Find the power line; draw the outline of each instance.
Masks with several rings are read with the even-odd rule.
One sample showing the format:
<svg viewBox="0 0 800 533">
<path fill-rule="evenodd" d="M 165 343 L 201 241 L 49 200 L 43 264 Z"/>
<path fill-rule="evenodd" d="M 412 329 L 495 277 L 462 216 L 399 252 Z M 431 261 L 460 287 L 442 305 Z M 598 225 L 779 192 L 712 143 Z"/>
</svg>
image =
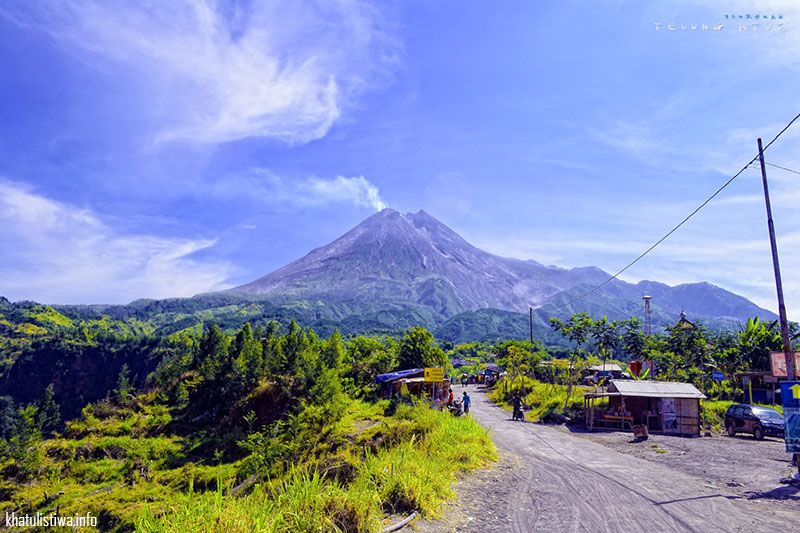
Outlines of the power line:
<svg viewBox="0 0 800 533">
<path fill-rule="evenodd" d="M 663 242 L 682 226 L 741 175 L 746 169 L 758 159 L 759 154 L 756 154 L 751 160 L 704 201 L 688 215 L 651 246 L 617 272 L 595 287 L 566 303 L 550 309 L 555 310 L 567 307 L 581 300 L 587 296 L 595 292 L 616 278 L 630 268 Z M 766 151 L 781 135 L 791 127 L 794 122 L 800 119 L 800 112 L 763 148 L 762 153 Z"/>
<path fill-rule="evenodd" d="M 794 170 L 793 169 L 774 164 L 765 161 L 765 164 L 770 166 L 800 175 L 800 171 Z"/>
</svg>

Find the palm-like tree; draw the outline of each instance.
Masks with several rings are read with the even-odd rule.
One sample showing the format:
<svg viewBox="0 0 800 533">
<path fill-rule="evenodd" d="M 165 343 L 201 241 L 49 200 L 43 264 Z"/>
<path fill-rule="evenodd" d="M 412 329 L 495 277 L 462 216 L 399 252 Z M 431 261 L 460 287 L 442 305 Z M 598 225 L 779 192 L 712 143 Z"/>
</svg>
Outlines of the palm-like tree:
<svg viewBox="0 0 800 533">
<path fill-rule="evenodd" d="M 554 317 L 550 318 L 550 324 L 553 330 L 559 332 L 563 336 L 575 344 L 575 349 L 571 354 L 568 372 L 567 387 L 567 396 L 566 403 L 568 404 L 572 391 L 572 387 L 576 370 L 576 364 L 579 358 L 581 348 L 587 341 L 591 331 L 593 323 L 592 319 L 588 313 L 584 312 L 574 313 L 566 322 L 558 318 Z"/>
</svg>

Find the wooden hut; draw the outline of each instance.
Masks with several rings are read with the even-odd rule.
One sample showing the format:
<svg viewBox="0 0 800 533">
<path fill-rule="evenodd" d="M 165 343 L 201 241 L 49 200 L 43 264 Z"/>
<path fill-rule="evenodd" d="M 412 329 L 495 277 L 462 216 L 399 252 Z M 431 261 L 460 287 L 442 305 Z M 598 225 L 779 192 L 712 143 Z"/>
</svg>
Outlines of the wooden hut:
<svg viewBox="0 0 800 533">
<path fill-rule="evenodd" d="M 607 389 L 586 393 L 584 399 L 586 427 L 591 430 L 602 428 L 627 430 L 638 424 L 646 425 L 650 432 L 695 436 L 700 435 L 700 408 L 699 401 L 706 396 L 692 385 L 687 383 L 640 380 L 612 380 Z"/>
</svg>

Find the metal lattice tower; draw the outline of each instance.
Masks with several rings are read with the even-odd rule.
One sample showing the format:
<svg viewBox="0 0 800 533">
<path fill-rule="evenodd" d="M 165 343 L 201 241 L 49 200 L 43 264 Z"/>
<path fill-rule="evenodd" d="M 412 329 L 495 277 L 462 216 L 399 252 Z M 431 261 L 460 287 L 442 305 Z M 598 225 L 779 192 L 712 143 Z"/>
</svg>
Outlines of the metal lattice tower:
<svg viewBox="0 0 800 533">
<path fill-rule="evenodd" d="M 645 332 L 646 335 L 652 335 L 652 316 L 651 303 L 652 297 L 648 295 L 643 295 L 644 307 L 644 314 L 645 322 L 644 320 Z"/>
</svg>

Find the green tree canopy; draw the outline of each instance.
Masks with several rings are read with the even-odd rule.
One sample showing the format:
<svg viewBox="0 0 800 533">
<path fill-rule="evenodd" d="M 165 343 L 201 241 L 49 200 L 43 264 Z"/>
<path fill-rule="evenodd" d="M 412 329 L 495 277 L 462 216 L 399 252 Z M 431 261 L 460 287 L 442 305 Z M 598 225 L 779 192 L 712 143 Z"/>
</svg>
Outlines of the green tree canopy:
<svg viewBox="0 0 800 533">
<path fill-rule="evenodd" d="M 218 378 L 226 365 L 228 354 L 228 338 L 216 324 L 212 324 L 207 330 L 200 342 L 197 356 L 200 363 L 200 368 L 203 375 L 207 380 L 212 380 Z"/>
<path fill-rule="evenodd" d="M 61 423 L 60 405 L 55 401 L 54 386 L 52 383 L 46 388 L 44 396 L 37 406 L 37 426 L 42 433 L 51 433 L 57 429 Z"/>
<path fill-rule="evenodd" d="M 408 329 L 405 333 L 399 348 L 399 367 L 403 369 L 433 367 L 442 367 L 447 366 L 449 362 L 443 350 L 437 345 L 433 336 L 428 330 L 420 326 L 415 326 Z"/>
</svg>

